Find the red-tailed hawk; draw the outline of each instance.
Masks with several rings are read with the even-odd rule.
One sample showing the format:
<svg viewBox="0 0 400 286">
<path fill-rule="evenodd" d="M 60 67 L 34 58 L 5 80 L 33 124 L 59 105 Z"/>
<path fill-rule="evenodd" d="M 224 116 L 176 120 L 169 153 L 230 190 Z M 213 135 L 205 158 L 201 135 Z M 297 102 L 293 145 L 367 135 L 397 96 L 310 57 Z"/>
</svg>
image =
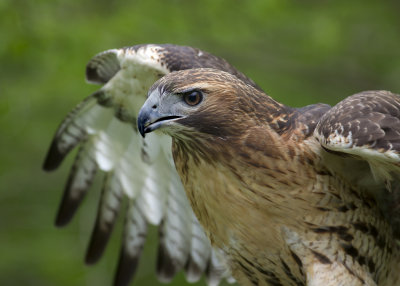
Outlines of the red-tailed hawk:
<svg viewBox="0 0 400 286">
<path fill-rule="evenodd" d="M 90 187 L 98 170 L 102 173 L 104 180 L 97 217 L 86 256 L 86 262 L 90 264 L 95 263 L 101 256 L 105 248 L 124 199 L 130 200 L 125 214 L 124 238 L 114 282 L 115 285 L 127 285 L 135 272 L 146 237 L 148 224 L 159 225 L 159 245 L 157 267 L 157 275 L 160 281 L 169 282 L 179 270 L 184 269 L 188 282 L 198 281 L 204 272 L 208 285 L 217 285 L 223 276 L 229 277 L 210 244 L 191 209 L 173 163 L 171 149 L 171 139 L 164 135 L 147 136 L 145 140 L 138 134 L 136 120 L 138 112 L 145 100 L 148 90 L 157 79 L 172 71 L 205 67 L 223 70 L 232 74 L 258 89 L 255 83 L 222 59 L 195 48 L 172 45 L 153 45 L 149 44 L 105 51 L 95 56 L 88 64 L 86 70 L 86 78 L 88 82 L 104 85 L 72 110 L 58 128 L 42 168 L 48 171 L 56 169 L 65 157 L 74 147 L 80 146 L 69 176 L 56 220 L 56 226 L 62 226 L 68 223 L 75 213 L 85 194 Z"/>
<path fill-rule="evenodd" d="M 235 279 L 242 285 L 336 285 L 372 285 L 389 286 L 400 285 L 399 213 L 400 177 L 400 96 L 386 91 L 367 91 L 349 97 L 332 108 L 322 104 L 308 106 L 301 108 L 291 108 L 277 102 L 259 90 L 231 74 L 213 69 L 193 69 L 170 73 L 157 82 L 149 91 L 149 96 L 139 113 L 138 128 L 143 136 L 156 130 L 173 137 L 172 149 L 175 164 L 192 207 L 213 246 L 222 251 Z"/>
<path fill-rule="evenodd" d="M 383 279 L 379 285 L 395 285 L 397 263 L 390 270 L 390 260 L 397 257 L 399 185 L 398 181 L 399 143 L 399 97 L 386 92 L 368 92 L 351 97 L 331 109 L 326 105 L 314 105 L 299 109 L 289 108 L 268 98 L 257 85 L 222 59 L 193 48 L 170 45 L 142 45 L 129 48 L 109 50 L 94 57 L 87 66 L 87 81 L 105 85 L 77 106 L 61 124 L 55 136 L 44 164 L 46 170 L 55 170 L 69 151 L 79 145 L 80 149 L 70 173 L 56 222 L 60 227 L 70 221 L 99 169 L 105 177 L 96 221 L 86 258 L 88 264 L 99 260 L 109 238 L 123 199 L 127 198 L 129 202 L 125 215 L 124 239 L 114 285 L 127 285 L 135 271 L 146 236 L 148 223 L 158 225 L 160 234 L 157 273 L 160 280 L 167 282 L 183 268 L 189 281 L 197 281 L 204 271 L 209 285 L 217 285 L 223 274 L 224 255 L 218 252 L 225 252 L 236 277 L 244 284 L 295 285 L 352 285 L 348 279 L 353 279 L 353 285 L 375 285 L 375 280 Z M 240 182 L 243 188 L 231 194 L 224 193 L 215 201 L 206 200 L 212 188 L 203 193 L 187 187 L 194 208 L 216 248 L 212 248 L 190 207 L 172 158 L 170 136 L 150 132 L 143 140 L 136 130 L 136 119 L 150 86 L 162 76 L 173 71 L 196 68 L 211 68 L 229 72 L 232 76 L 212 70 L 196 72 L 199 76 L 179 82 L 179 76 L 163 80 L 166 92 L 173 92 L 175 82 L 191 87 L 200 81 L 204 84 L 195 92 L 183 91 L 180 96 L 195 106 L 187 111 L 200 110 L 208 96 L 205 82 L 212 87 L 221 86 L 221 90 L 210 89 L 210 94 L 217 94 L 221 105 L 213 105 L 201 120 L 193 115 L 177 120 L 168 130 L 166 120 L 145 127 L 141 120 L 142 132 L 161 126 L 182 144 L 175 144 L 175 155 L 181 154 L 177 165 L 188 185 L 195 181 L 189 175 L 192 171 L 205 177 L 195 188 L 202 189 L 213 183 L 216 191 L 226 191 L 225 186 Z M 241 246 L 232 231 L 217 223 L 231 214 L 229 225 L 235 226 L 247 221 L 252 232 L 242 233 L 276 250 L 285 242 L 291 257 L 268 261 L 265 249 L 259 249 L 256 256 L 249 256 L 251 241 Z M 234 137 L 240 133 L 247 149 L 222 148 L 221 142 L 228 135 Z M 272 197 L 271 205 L 264 211 L 271 215 L 273 223 L 256 215 L 259 205 Z M 201 166 L 205 160 L 211 162 L 204 172 L 193 167 L 186 169 L 181 166 L 185 160 L 193 161 L 195 166 Z M 234 114 L 245 110 L 245 116 L 219 120 L 218 114 Z M 250 121 L 254 123 L 243 130 L 231 127 Z M 221 249 L 221 233 L 231 240 Z M 214 135 L 205 146 L 202 134 Z M 218 168 L 230 171 L 212 173 L 219 158 Z M 178 121 L 186 123 L 186 129 L 176 128 Z M 265 190 L 275 189 L 272 193 L 255 188 L 262 183 Z M 295 231 L 304 226 L 309 227 L 306 233 Z M 193 194 L 207 197 L 203 201 L 196 199 Z M 394 281 L 383 284 L 386 276 Z M 279 219 L 276 215 L 283 212 L 286 217 Z M 222 216 L 211 217 L 215 210 Z M 308 194 L 311 200 L 304 200 L 303 194 Z M 202 152 L 208 147 L 215 152 Z M 228 180 L 222 184 L 215 184 L 219 180 Z M 238 99 L 238 89 L 244 98 Z M 219 125 L 205 124 L 219 121 Z M 245 165 L 236 164 L 241 159 Z M 236 91 L 229 96 L 228 90 Z M 237 102 L 229 101 L 236 96 Z M 238 246 L 246 248 L 239 252 Z M 258 190 L 253 197 L 252 190 Z"/>
</svg>

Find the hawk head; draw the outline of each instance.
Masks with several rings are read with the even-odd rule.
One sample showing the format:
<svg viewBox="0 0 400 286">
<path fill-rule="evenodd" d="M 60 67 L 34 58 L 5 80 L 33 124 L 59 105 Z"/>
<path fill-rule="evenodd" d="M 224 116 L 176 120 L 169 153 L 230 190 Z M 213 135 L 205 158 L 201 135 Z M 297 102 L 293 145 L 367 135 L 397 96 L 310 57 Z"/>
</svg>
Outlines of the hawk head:
<svg viewBox="0 0 400 286">
<path fill-rule="evenodd" d="M 149 95 L 138 116 L 138 128 L 142 136 L 157 129 L 159 129 L 177 139 L 189 139 L 193 137 L 216 137 L 224 140 L 241 136 L 246 127 L 267 123 L 280 112 L 284 106 L 274 101 L 264 93 L 245 83 L 236 77 L 228 73 L 212 69 L 192 69 L 170 73 L 155 83 L 149 91 Z"/>
</svg>

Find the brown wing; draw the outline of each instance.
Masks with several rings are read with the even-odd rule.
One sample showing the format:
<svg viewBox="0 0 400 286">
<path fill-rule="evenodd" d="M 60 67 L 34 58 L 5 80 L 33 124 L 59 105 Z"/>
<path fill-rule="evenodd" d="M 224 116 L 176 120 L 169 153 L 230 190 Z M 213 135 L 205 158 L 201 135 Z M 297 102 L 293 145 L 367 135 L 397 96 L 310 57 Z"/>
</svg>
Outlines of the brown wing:
<svg viewBox="0 0 400 286">
<path fill-rule="evenodd" d="M 383 210 L 393 223 L 395 231 L 400 238 L 400 96 L 387 91 L 366 91 L 351 96 L 340 102 L 326 113 L 319 121 L 314 134 L 324 148 L 336 152 L 348 154 L 360 160 L 365 160 L 369 164 L 371 172 L 377 184 L 381 183 L 383 188 L 374 188 L 375 196 L 381 201 Z M 365 177 L 372 176 L 366 173 Z"/>
<path fill-rule="evenodd" d="M 346 149 L 352 154 L 351 148 L 365 148 L 376 151 L 380 153 L 393 152 L 393 158 L 397 158 L 400 151 L 400 96 L 386 91 L 367 91 L 351 96 L 339 103 L 323 116 L 318 124 L 316 136 L 325 147 L 343 151 Z"/>
</svg>

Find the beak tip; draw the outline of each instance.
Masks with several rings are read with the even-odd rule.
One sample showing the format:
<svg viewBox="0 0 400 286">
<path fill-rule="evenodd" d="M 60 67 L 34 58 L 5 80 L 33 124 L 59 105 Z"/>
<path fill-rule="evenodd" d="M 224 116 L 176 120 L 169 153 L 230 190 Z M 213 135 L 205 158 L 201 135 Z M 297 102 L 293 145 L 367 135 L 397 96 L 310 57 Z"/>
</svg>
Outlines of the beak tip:
<svg viewBox="0 0 400 286">
<path fill-rule="evenodd" d="M 137 128 L 142 137 L 145 138 L 145 124 L 147 120 L 146 117 L 142 111 L 143 110 L 141 110 L 138 115 L 137 122 Z"/>
<path fill-rule="evenodd" d="M 146 134 L 145 130 L 144 125 L 139 123 L 137 127 L 138 127 L 138 130 L 140 134 L 144 139 L 145 137 L 145 132 Z"/>
</svg>

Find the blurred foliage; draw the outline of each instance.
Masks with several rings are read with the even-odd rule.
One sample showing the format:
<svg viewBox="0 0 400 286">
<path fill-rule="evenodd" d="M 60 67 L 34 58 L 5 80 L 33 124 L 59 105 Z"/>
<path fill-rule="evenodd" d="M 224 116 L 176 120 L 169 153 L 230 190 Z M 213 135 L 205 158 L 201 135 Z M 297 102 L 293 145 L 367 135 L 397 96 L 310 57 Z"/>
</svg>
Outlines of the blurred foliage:
<svg viewBox="0 0 400 286">
<path fill-rule="evenodd" d="M 332 104 L 355 92 L 371 89 L 385 89 L 400 93 L 400 1 L 345 1 L 233 0 L 218 1 L 152 0 L 121 1 L 89 0 L 78 1 L 64 0 L 0 0 L 0 128 L 1 132 L 0 193 L 0 284 L 8 285 L 110 285 L 118 255 L 121 222 L 116 229 L 104 258 L 95 267 L 85 267 L 83 263 L 84 252 L 94 218 L 98 193 L 91 193 L 71 225 L 60 231 L 53 226 L 54 216 L 71 161 L 71 155 L 57 173 L 45 174 L 41 169 L 41 164 L 56 127 L 70 109 L 97 88 L 84 83 L 85 64 L 95 54 L 106 49 L 145 43 L 170 43 L 195 46 L 224 57 L 262 86 L 273 97 L 289 105 L 298 106 L 319 102 Z M 156 231 L 152 229 L 134 285 L 158 285 L 154 274 L 156 250 Z M 174 285 L 185 285 L 183 273 L 174 280 Z"/>
</svg>

